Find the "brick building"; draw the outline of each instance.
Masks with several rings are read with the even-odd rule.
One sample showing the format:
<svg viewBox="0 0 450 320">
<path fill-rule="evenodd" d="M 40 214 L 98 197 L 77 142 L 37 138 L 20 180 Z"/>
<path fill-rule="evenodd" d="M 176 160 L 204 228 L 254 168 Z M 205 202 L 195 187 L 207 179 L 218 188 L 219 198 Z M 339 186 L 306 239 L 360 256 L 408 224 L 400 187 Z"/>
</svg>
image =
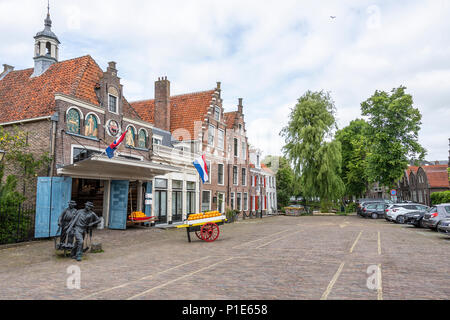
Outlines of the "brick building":
<svg viewBox="0 0 450 320">
<path fill-rule="evenodd" d="M 96 213 L 105 220 L 105 225 L 113 229 L 124 229 L 128 213 L 137 210 L 152 214 L 152 195 L 155 189 L 153 181 L 156 176 L 183 171 L 186 178 L 198 185 L 198 178 L 190 160 L 181 161 L 184 169 L 180 169 L 180 158 L 176 167 L 170 157 L 154 159 L 152 147 L 153 124 L 143 120 L 125 98 L 115 62 L 110 62 L 104 72 L 90 55 L 64 61 L 58 61 L 59 41 L 51 29 L 52 23 L 48 12 L 45 22 L 45 29 L 35 35 L 34 68 L 15 71 L 13 67 L 6 65 L 0 76 L 0 125 L 8 130 L 17 125 L 26 133 L 30 147 L 28 151 L 36 155 L 46 153 L 53 159 L 48 168 L 34 184 L 35 189 L 25 191 L 29 201 L 36 203 L 36 237 L 54 236 L 57 229 L 57 218 L 70 199 L 76 200 L 81 208 L 87 200 L 94 201 Z M 110 159 L 104 155 L 105 148 L 120 136 L 126 130 L 126 138 L 116 151 L 116 157 Z"/>
<path fill-rule="evenodd" d="M 52 23 L 49 12 L 44 23 L 44 30 L 35 35 L 34 68 L 15 71 L 13 66 L 5 65 L 0 77 L 0 125 L 8 130 L 17 125 L 28 134 L 29 152 L 37 155 L 47 153 L 52 159 L 51 164 L 39 174 L 40 178 L 27 191 L 29 201 L 37 204 L 36 225 L 43 227 L 38 236 L 52 236 L 56 231 L 56 219 L 71 199 L 76 200 L 81 208 L 87 200 L 94 202 L 96 213 L 104 219 L 107 227 L 114 229 L 126 229 L 127 214 L 133 211 L 143 211 L 158 218 L 158 223 L 174 223 L 182 221 L 190 213 L 213 210 L 224 212 L 229 207 L 244 213 L 250 211 L 250 176 L 248 139 L 245 126 L 242 99 L 238 102 L 237 111 L 225 113 L 223 105 L 221 83 L 209 90 L 179 95 L 171 95 L 170 81 L 165 76 L 155 81 L 155 98 L 129 103 L 125 97 L 116 63 L 110 61 L 105 72 L 90 55 L 59 62 L 59 40 L 52 30 Z M 210 179 L 202 185 L 191 161 L 202 154 L 206 155 Z M 116 151 L 116 156 L 110 160 L 105 154 L 105 148 L 127 131 L 125 140 Z"/>
<path fill-rule="evenodd" d="M 246 134 L 242 100 L 238 101 L 237 111 L 225 113 L 221 96 L 221 83 L 217 82 L 216 87 L 210 90 L 171 96 L 170 91 L 170 81 L 165 77 L 155 82 L 155 99 L 132 102 L 130 103 L 143 119 L 154 124 L 158 128 L 163 128 L 171 133 L 176 141 L 177 147 L 190 152 L 196 155 L 205 154 L 209 173 L 209 180 L 200 186 L 200 211 L 217 210 L 224 212 L 228 208 L 238 210 L 242 214 L 248 211 L 249 192 L 248 141 Z M 164 115 L 157 118 L 156 114 Z"/>
<path fill-rule="evenodd" d="M 428 165 L 424 166 L 411 166 L 406 170 L 404 175 L 398 185 L 398 194 L 399 200 L 406 201 L 411 201 L 428 205 L 429 207 L 431 204 L 430 195 L 435 192 L 441 192 L 450 190 L 447 171 L 448 165 Z"/>
</svg>

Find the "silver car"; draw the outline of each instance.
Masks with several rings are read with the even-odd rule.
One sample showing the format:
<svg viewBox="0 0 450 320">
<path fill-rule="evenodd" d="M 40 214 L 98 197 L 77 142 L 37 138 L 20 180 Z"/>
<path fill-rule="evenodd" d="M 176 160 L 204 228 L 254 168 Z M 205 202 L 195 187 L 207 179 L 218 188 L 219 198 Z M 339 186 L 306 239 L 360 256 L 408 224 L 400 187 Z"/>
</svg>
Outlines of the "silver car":
<svg viewBox="0 0 450 320">
<path fill-rule="evenodd" d="M 446 235 L 450 236 L 450 219 L 445 219 L 440 222 L 438 227 L 437 228 L 438 232 L 443 233 L 441 234 L 446 234 Z"/>
<path fill-rule="evenodd" d="M 429 229 L 437 230 L 437 229 L 441 222 L 445 219 L 450 218 L 450 203 L 446 203 L 448 204 L 440 204 L 432 207 L 428 210 L 424 216 L 423 221 L 423 226 L 426 228 L 431 228 Z"/>
</svg>

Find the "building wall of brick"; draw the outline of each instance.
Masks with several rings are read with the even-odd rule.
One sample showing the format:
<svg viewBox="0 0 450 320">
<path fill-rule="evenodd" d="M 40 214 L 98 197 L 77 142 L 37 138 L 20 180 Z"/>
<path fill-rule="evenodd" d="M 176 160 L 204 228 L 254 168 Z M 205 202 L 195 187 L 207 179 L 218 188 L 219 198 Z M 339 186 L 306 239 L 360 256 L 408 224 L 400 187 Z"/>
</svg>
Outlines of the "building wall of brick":
<svg viewBox="0 0 450 320">
<path fill-rule="evenodd" d="M 47 119 L 38 121 L 18 123 L 19 124 L 4 126 L 5 130 L 13 133 L 15 125 L 20 130 L 26 133 L 27 139 L 29 146 L 26 150 L 33 155 L 35 160 L 38 159 L 46 154 L 50 156 L 50 146 L 52 127 L 50 119 Z M 27 204 L 35 204 L 37 179 L 38 176 L 48 176 L 50 169 L 49 165 L 38 171 L 36 177 L 30 181 L 24 181 L 20 177 L 24 169 L 17 167 L 11 163 L 5 162 L 5 173 L 4 180 L 7 175 L 16 175 L 18 178 L 18 183 L 17 190 L 25 195 Z"/>
</svg>

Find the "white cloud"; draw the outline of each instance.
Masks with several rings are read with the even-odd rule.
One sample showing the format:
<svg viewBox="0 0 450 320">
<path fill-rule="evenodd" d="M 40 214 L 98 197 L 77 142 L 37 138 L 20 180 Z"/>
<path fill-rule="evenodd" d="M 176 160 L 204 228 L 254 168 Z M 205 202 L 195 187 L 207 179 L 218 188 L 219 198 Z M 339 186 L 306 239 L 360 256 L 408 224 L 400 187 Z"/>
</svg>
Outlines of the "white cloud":
<svg viewBox="0 0 450 320">
<path fill-rule="evenodd" d="M 62 60 L 90 53 L 105 70 L 108 61 L 116 61 L 127 99 L 131 101 L 153 97 L 154 81 L 160 76 L 168 76 L 172 84 L 172 93 L 177 94 L 214 88 L 217 81 L 221 81 L 226 110 L 235 110 L 238 96 L 243 98 L 250 143 L 261 148 L 267 154 L 279 153 L 283 142 L 278 132 L 287 124 L 290 107 L 294 107 L 298 98 L 307 90 L 330 90 L 336 104 L 339 126 L 343 127 L 360 114 L 360 104 L 378 89 L 387 91 L 404 84 L 423 114 L 423 127 L 419 139 L 429 152 L 429 159 L 444 159 L 448 157 L 450 83 L 450 43 L 448 39 L 450 4 L 448 0 L 422 1 L 349 0 L 345 1 L 300 1 L 296 0 L 270 1 L 178 1 L 174 0 L 156 1 L 83 0 L 77 1 L 51 1 L 51 12 L 54 31 L 62 42 L 60 54 Z M 33 66 L 33 35 L 42 29 L 46 11 L 46 0 L 0 0 L 0 12 L 4 13 L 0 22 L 0 63 L 13 64 L 17 70 Z"/>
</svg>

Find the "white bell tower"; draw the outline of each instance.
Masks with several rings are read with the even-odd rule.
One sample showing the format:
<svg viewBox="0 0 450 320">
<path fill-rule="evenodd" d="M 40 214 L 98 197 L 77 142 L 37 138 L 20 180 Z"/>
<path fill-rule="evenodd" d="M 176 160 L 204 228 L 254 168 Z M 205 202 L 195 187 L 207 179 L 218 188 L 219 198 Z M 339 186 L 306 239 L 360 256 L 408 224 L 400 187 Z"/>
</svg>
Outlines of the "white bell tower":
<svg viewBox="0 0 450 320">
<path fill-rule="evenodd" d="M 44 22 L 45 27 L 43 31 L 37 33 L 35 37 L 34 55 L 34 59 L 35 63 L 34 70 L 32 77 L 39 76 L 45 72 L 53 63 L 58 62 L 59 50 L 59 46 L 60 42 L 55 34 L 51 30 L 52 22 L 50 18 L 49 5 L 48 6 L 48 11 L 47 16 Z"/>
</svg>

